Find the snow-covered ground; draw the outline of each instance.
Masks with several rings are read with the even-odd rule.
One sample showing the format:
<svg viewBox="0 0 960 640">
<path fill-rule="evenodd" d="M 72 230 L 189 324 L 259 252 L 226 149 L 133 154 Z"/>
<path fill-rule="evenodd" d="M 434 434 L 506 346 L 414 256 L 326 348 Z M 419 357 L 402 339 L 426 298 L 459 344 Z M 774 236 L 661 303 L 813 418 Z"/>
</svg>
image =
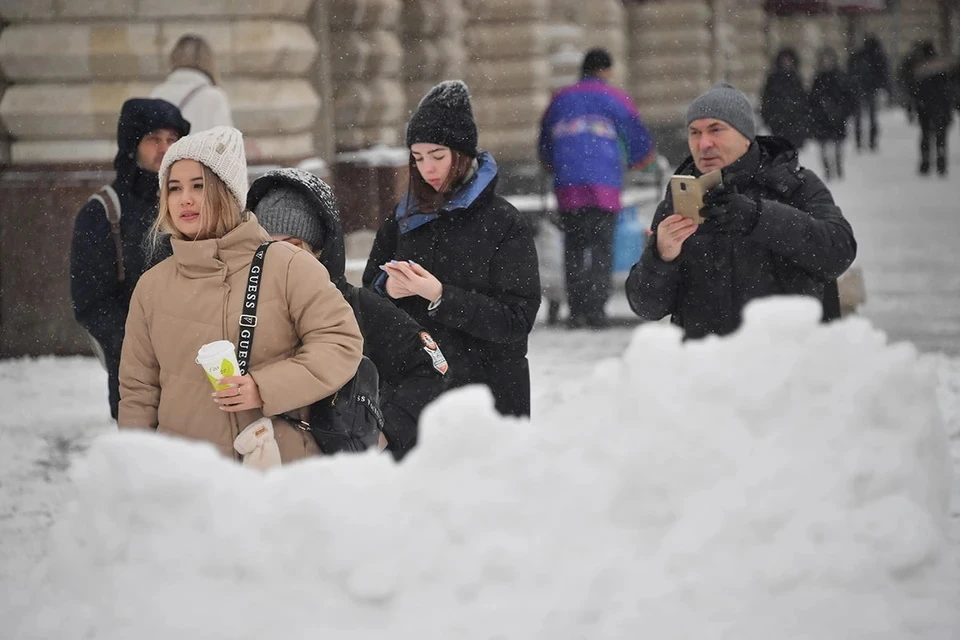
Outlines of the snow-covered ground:
<svg viewBox="0 0 960 640">
<path fill-rule="evenodd" d="M 0 618 L 13 638 L 300 638 L 325 630 L 339 637 L 616 638 L 641 634 L 664 638 L 956 638 L 960 629 L 958 484 L 948 475 L 947 438 L 951 438 L 954 469 L 960 469 L 960 359 L 960 319 L 956 179 L 917 178 L 915 136 L 898 113 L 885 114 L 880 154 L 848 157 L 848 179 L 830 186 L 857 233 L 870 298 L 863 315 L 892 338 L 916 342 L 924 356 L 857 319 L 820 329 L 808 305 L 785 302 L 757 306 L 743 335 L 684 346 L 664 324 L 596 333 L 539 327 L 531 337 L 534 418 L 530 429 L 493 416 L 485 394 L 469 390 L 446 398 L 429 411 L 422 448 L 399 468 L 383 458 L 315 461 L 262 478 L 217 460 L 204 447 L 133 437 L 100 438 L 87 457 L 81 455 L 98 436 L 113 432 L 106 408 L 105 375 L 91 358 L 48 358 L 0 362 Z M 960 144 L 952 131 L 954 171 L 960 171 Z M 617 315 L 628 314 L 623 300 L 610 304 Z M 952 527 L 943 504 L 952 495 Z M 803 158 L 819 170 L 814 153 Z"/>
</svg>

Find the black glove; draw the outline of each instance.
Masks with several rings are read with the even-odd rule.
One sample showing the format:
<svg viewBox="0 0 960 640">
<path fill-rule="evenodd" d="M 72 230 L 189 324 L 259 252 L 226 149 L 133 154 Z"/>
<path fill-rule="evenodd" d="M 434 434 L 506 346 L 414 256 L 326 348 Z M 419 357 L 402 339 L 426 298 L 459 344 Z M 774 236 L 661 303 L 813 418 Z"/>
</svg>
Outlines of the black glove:
<svg viewBox="0 0 960 640">
<path fill-rule="evenodd" d="M 727 235 L 748 235 L 756 226 L 759 216 L 760 206 L 759 201 L 733 191 L 727 185 L 723 184 L 707 192 L 704 201 L 704 207 L 701 212 L 701 216 L 705 218 L 703 225 L 704 230 Z"/>
</svg>

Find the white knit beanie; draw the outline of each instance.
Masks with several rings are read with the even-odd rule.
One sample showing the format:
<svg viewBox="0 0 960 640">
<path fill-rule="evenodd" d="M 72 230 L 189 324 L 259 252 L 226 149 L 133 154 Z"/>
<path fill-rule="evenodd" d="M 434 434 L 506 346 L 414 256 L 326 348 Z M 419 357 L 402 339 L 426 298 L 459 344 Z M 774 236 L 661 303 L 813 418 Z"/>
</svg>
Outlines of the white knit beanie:
<svg viewBox="0 0 960 640">
<path fill-rule="evenodd" d="M 224 126 L 217 126 L 200 132 L 182 137 L 169 147 L 163 158 L 159 172 L 159 183 L 161 191 L 165 187 L 172 164 L 180 159 L 191 159 L 203 164 L 212 171 L 223 181 L 237 201 L 241 210 L 245 209 L 246 197 L 248 189 L 247 168 L 242 135 L 240 131 L 232 127 Z"/>
</svg>

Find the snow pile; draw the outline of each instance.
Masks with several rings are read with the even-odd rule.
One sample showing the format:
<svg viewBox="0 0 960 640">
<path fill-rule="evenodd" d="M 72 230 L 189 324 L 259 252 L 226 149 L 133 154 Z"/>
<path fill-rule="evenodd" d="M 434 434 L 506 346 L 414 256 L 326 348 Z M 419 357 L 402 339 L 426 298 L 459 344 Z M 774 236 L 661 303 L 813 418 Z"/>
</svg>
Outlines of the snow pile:
<svg viewBox="0 0 960 640">
<path fill-rule="evenodd" d="M 819 328 L 815 303 L 781 299 L 752 306 L 738 336 L 683 345 L 676 330 L 663 324 L 640 327 L 622 360 L 610 360 L 556 391 L 557 402 L 528 424 L 495 417 L 487 391 L 472 388 L 447 396 L 427 411 L 421 448 L 400 467 L 377 455 L 313 461 L 261 476 L 222 460 L 208 447 L 146 435 L 125 434 L 101 438 L 74 472 L 79 497 L 54 530 L 49 561 L 22 595 L 13 619 L 16 638 L 162 639 L 335 638 L 688 638 L 889 640 L 953 638 L 960 623 L 957 562 L 946 533 L 951 478 L 934 365 L 906 345 L 891 346 L 862 319 Z"/>
</svg>

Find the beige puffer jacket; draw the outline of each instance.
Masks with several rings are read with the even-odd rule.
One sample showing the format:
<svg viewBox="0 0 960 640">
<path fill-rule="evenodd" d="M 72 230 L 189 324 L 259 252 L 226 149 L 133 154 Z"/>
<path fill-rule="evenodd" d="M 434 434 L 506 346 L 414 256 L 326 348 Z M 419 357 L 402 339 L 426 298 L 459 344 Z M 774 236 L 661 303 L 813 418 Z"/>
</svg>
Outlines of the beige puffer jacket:
<svg viewBox="0 0 960 640">
<path fill-rule="evenodd" d="M 161 432 L 213 443 L 225 456 L 238 458 L 232 443 L 243 427 L 260 418 L 297 410 L 333 393 L 354 375 L 362 355 L 362 338 L 351 307 L 332 283 L 325 268 L 311 254 L 284 243 L 272 243 L 265 258 L 249 372 L 258 385 L 264 408 L 234 413 L 222 411 L 212 398 L 213 390 L 202 367 L 194 361 L 200 346 L 223 338 L 237 344 L 240 314 L 252 257 L 261 243 L 270 239 L 252 213 L 249 220 L 221 238 L 199 241 L 173 241 L 174 255 L 147 271 L 136 286 L 128 315 L 120 369 L 120 405 L 118 422 L 121 428 L 154 428 Z M 275 434 L 284 463 L 319 453 L 313 438 L 280 419 L 273 419 Z"/>
</svg>

